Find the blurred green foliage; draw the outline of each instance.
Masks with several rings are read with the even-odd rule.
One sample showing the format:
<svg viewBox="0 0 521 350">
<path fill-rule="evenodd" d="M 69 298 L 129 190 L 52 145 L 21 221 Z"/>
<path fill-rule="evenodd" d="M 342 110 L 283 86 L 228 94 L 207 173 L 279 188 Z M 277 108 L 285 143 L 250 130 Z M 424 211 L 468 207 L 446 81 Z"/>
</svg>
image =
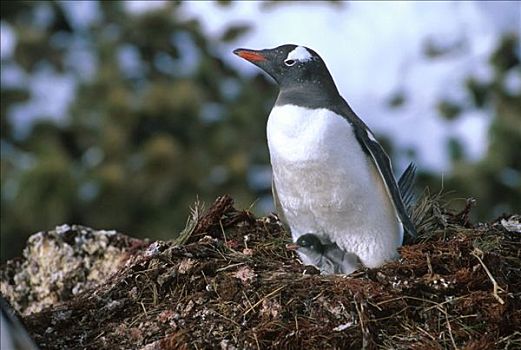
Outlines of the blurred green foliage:
<svg viewBox="0 0 521 350">
<path fill-rule="evenodd" d="M 210 203 L 218 194 L 231 193 L 241 206 L 250 206 L 260 195 L 269 193 L 269 186 L 252 189 L 248 179 L 250 169 L 268 164 L 268 156 L 264 132 L 266 118 L 276 91 L 264 77 L 244 78 L 226 64 L 216 54 L 218 42 L 209 42 L 197 21 L 186 21 L 178 17 L 178 3 L 168 3 L 165 8 L 136 15 L 125 13 L 121 2 L 100 2 L 101 18 L 87 28 L 75 29 L 68 23 L 61 7 L 52 2 L 2 2 L 2 19 L 13 27 L 18 39 L 13 60 L 31 75 L 44 64 L 57 72 L 74 74 L 80 82 L 66 122 L 54 122 L 48 119 L 37 122 L 27 136 L 17 137 L 7 113 L 11 107 L 30 98 L 28 91 L 2 87 L 2 175 L 2 259 L 19 251 L 26 235 L 64 223 L 81 223 L 100 228 L 113 228 L 136 235 L 160 238 L 173 238 L 183 227 L 191 205 L 197 197 Z M 98 68 L 89 76 L 69 64 L 66 58 L 74 41 L 79 39 L 93 56 Z M 223 36 L 222 41 L 233 40 L 247 30 L 245 26 L 232 27 Z M 126 53 L 136 58 L 133 66 L 122 69 L 120 56 Z M 51 12 L 50 20 L 43 26 L 35 19 L 43 8 Z"/>
<path fill-rule="evenodd" d="M 64 122 L 41 118 L 26 134 L 17 132 L 9 115 L 10 109 L 32 97 L 28 87 L 2 86 L 1 93 L 1 225 L 1 260 L 19 254 L 27 235 L 64 223 L 79 223 L 99 228 L 114 229 L 145 237 L 170 239 L 182 229 L 191 205 L 197 197 L 209 203 L 219 194 L 230 193 L 241 207 L 247 207 L 257 199 L 270 194 L 269 181 L 257 181 L 254 175 L 267 169 L 269 161 L 265 137 L 265 122 L 276 93 L 274 86 L 262 75 L 251 77 L 241 76 L 218 56 L 218 47 L 223 43 L 235 40 L 248 31 L 246 24 L 231 24 L 220 38 L 210 40 L 197 20 L 185 20 L 180 15 L 178 2 L 169 2 L 161 9 L 135 14 L 125 12 L 120 1 L 99 2 L 100 15 L 86 27 L 78 27 L 70 22 L 59 2 L 2 2 L 1 20 L 9 24 L 16 34 L 16 45 L 13 57 L 3 59 L 2 64 L 16 64 L 29 76 L 43 69 L 74 76 L 77 83 L 74 99 Z M 518 37 L 506 37 L 490 60 L 496 72 L 493 83 L 484 84 L 470 77 L 466 85 L 474 100 L 472 108 L 490 109 L 494 116 L 490 132 L 490 145 L 485 157 L 477 163 L 466 162 L 464 147 L 455 140 L 448 140 L 447 150 L 453 157 L 454 173 L 444 179 L 444 187 L 454 190 L 458 197 L 472 196 L 478 199 L 479 218 L 489 218 L 502 212 L 520 211 L 521 205 L 521 96 L 512 96 L 504 89 L 504 80 L 510 70 L 519 68 Z M 460 106 L 450 101 L 440 101 L 439 112 L 450 121 L 457 118 L 469 106 Z M 421 173 L 419 185 L 438 189 L 441 185 L 439 174 Z M 407 103 L 407 96 L 398 91 L 389 101 L 396 108 Z M 85 53 L 94 64 L 94 69 L 79 65 L 74 55 Z M 435 58 L 445 52 L 429 47 Z"/>
<path fill-rule="evenodd" d="M 450 120 L 457 119 L 463 110 L 482 109 L 488 112 L 492 118 L 488 133 L 488 147 L 484 156 L 478 162 L 470 162 L 466 159 L 464 146 L 456 139 L 448 139 L 447 148 L 452 161 L 452 173 L 441 181 L 439 174 L 425 174 L 420 178 L 420 182 L 436 189 L 443 185 L 444 189 L 451 191 L 450 198 L 473 198 L 477 199 L 476 208 L 472 211 L 474 220 L 490 220 L 503 214 L 516 213 L 521 213 L 521 94 L 508 87 L 512 74 L 519 73 L 521 66 L 519 37 L 511 33 L 503 36 L 489 60 L 489 64 L 493 67 L 493 76 L 490 82 L 479 82 L 476 78 L 471 76 L 467 78 L 465 85 L 471 97 L 470 103 L 465 105 L 447 104 L 444 111 L 439 111 L 442 116 Z M 445 103 L 441 102 L 439 107 Z"/>
</svg>

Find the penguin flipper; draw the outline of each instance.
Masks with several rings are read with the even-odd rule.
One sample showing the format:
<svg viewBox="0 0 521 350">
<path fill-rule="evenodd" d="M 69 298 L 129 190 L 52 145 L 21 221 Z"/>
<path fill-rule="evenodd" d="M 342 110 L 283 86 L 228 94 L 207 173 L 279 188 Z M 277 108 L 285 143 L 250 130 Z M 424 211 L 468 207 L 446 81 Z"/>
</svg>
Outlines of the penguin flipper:
<svg viewBox="0 0 521 350">
<path fill-rule="evenodd" d="M 356 138 L 362 149 L 371 160 L 377 169 L 384 183 L 392 203 L 393 203 L 399 219 L 408 235 L 414 238 L 417 234 L 416 229 L 409 216 L 405 207 L 400 189 L 394 176 L 390 160 L 387 154 L 379 142 L 375 139 L 367 125 L 360 119 L 345 100 L 341 97 L 341 103 L 335 106 L 332 110 L 336 113 L 343 116 L 352 127 Z"/>
<path fill-rule="evenodd" d="M 409 216 L 405 207 L 402 195 L 393 174 L 390 160 L 384 149 L 372 135 L 371 131 L 365 126 L 362 128 L 355 128 L 355 135 L 362 146 L 362 147 L 370 157 L 377 168 L 385 184 L 396 210 L 400 220 L 405 230 L 410 236 L 415 237 L 417 234 L 416 229 Z"/>
</svg>

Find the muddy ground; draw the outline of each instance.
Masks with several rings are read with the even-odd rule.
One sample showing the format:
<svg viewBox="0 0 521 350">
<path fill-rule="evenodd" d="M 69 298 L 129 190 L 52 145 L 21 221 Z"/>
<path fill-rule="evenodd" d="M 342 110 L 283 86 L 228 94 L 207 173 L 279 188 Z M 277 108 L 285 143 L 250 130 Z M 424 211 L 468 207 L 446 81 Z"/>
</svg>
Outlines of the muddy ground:
<svg viewBox="0 0 521 350">
<path fill-rule="evenodd" d="M 23 258 L 10 261 L 0 268 L 0 292 L 20 314 L 30 334 L 42 349 L 327 349 L 521 349 L 521 217 L 506 215 L 490 223 L 473 225 L 467 218 L 473 202 L 456 214 L 443 208 L 441 197 L 425 195 L 414 209 L 413 218 L 419 230 L 418 239 L 400 249 L 401 259 L 378 268 L 358 271 L 349 276 L 321 276 L 314 268 L 301 265 L 294 253 L 285 248 L 290 238 L 275 216 L 257 218 L 247 211 L 236 210 L 230 197 L 220 197 L 206 212 L 196 205 L 186 228 L 176 240 L 167 242 L 139 240 L 113 231 L 101 231 L 79 226 L 61 226 L 52 231 L 37 233 L 29 239 Z"/>
</svg>

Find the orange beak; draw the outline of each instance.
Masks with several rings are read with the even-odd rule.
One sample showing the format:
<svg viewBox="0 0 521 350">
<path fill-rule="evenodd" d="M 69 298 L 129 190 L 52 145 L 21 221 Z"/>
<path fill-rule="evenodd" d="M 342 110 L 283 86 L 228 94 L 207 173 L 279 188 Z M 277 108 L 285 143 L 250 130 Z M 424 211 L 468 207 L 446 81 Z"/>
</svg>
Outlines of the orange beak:
<svg viewBox="0 0 521 350">
<path fill-rule="evenodd" d="M 262 55 L 262 54 L 258 52 L 253 50 L 241 49 L 237 49 L 233 51 L 233 53 L 244 59 L 248 61 L 253 62 L 265 61 L 266 57 Z"/>
</svg>

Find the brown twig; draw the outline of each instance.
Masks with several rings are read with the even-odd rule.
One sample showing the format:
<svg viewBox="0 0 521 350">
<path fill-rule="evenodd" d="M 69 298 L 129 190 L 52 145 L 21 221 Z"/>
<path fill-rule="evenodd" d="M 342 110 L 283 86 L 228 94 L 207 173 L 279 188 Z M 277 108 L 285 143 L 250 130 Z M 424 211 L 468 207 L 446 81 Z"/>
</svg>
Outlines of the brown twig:
<svg viewBox="0 0 521 350">
<path fill-rule="evenodd" d="M 498 290 L 504 291 L 498 284 L 483 261 L 479 255 L 483 255 L 483 252 L 477 248 L 474 248 L 474 249 L 471 254 L 478 259 L 478 260 L 488 276 L 491 281 L 493 285 L 493 295 L 496 299 L 502 305 L 505 303 L 503 299 L 498 295 Z"/>
</svg>

